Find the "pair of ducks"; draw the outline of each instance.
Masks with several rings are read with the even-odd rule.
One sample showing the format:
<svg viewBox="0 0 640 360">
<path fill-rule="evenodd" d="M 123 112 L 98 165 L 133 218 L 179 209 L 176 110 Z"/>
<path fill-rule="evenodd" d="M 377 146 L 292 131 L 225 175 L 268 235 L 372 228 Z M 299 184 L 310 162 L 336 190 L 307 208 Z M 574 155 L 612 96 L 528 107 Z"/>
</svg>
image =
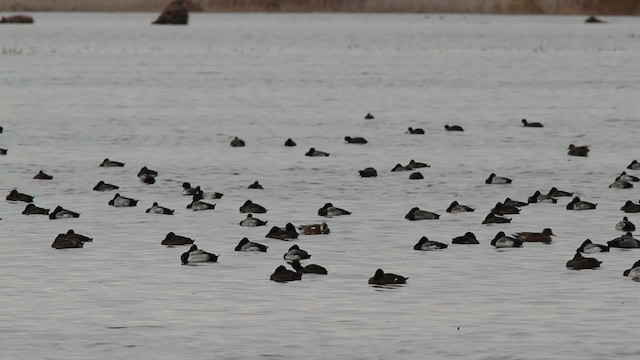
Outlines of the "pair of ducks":
<svg viewBox="0 0 640 360">
<path fill-rule="evenodd" d="M 523 242 L 534 242 L 549 243 L 552 241 L 551 236 L 555 236 L 548 227 L 541 232 L 522 232 L 514 234 L 514 236 L 508 236 L 502 231 L 497 233 L 491 243 L 491 245 L 500 248 L 522 247 Z M 422 251 L 426 251 L 444 249 L 448 248 L 448 245 L 440 242 L 430 240 L 424 235 L 414 246 L 414 250 Z M 464 235 L 456 237 L 452 239 L 452 244 L 480 244 L 473 232 L 466 232 Z"/>
</svg>

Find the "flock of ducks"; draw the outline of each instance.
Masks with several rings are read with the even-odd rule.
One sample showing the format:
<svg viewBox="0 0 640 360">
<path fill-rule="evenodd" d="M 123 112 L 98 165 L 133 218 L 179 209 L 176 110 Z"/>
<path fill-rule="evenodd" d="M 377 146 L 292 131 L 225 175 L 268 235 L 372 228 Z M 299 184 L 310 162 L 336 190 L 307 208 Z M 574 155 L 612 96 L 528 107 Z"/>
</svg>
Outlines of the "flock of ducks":
<svg viewBox="0 0 640 360">
<path fill-rule="evenodd" d="M 583 211 L 596 209 L 598 203 L 592 203 L 573 196 L 571 192 L 563 191 L 553 187 L 546 194 L 536 191 L 525 202 L 513 200 L 507 197 L 503 202 L 499 202 L 488 212 L 482 225 L 510 223 L 512 219 L 504 216 L 520 214 L 522 208 L 537 203 L 557 203 L 561 197 L 572 197 L 566 206 L 566 210 Z M 602 261 L 582 255 L 603 252 L 609 252 L 610 248 L 640 248 L 640 241 L 634 238 L 635 225 L 625 216 L 614 228 L 625 234 L 610 241 L 605 245 L 595 244 L 588 238 L 577 248 L 574 256 L 566 264 L 567 268 L 576 270 L 600 268 Z M 294 244 L 283 256 L 283 260 L 291 269 L 283 265 L 278 266 L 270 276 L 270 280 L 277 282 L 287 282 L 301 280 L 304 274 L 328 275 L 327 268 L 314 264 L 304 265 L 300 262 L 310 259 L 312 255 Z M 161 244 L 169 247 L 178 246 L 190 246 L 189 250 L 181 254 L 180 259 L 182 265 L 198 263 L 217 262 L 219 255 L 202 250 L 188 237 L 169 232 Z M 553 230 L 546 228 L 539 232 L 519 232 L 510 236 L 500 230 L 489 243 L 496 248 L 520 248 L 525 243 L 552 243 Z M 286 241 L 296 240 L 301 235 L 327 235 L 331 232 L 326 222 L 295 226 L 288 222 L 284 227 L 272 226 L 264 237 Z M 80 213 L 57 206 L 53 211 L 35 205 L 33 196 L 21 193 L 14 189 L 6 197 L 7 201 L 28 203 L 21 214 L 28 215 L 44 215 L 53 220 L 79 217 Z M 194 211 L 214 210 L 216 205 L 205 200 L 221 199 L 224 194 L 216 192 L 205 192 L 198 186 L 194 187 L 188 182 L 183 182 L 181 195 L 191 197 L 191 201 L 185 208 Z M 247 215 L 238 225 L 245 227 L 267 226 L 268 222 L 254 216 L 269 211 L 263 206 L 248 200 L 239 207 L 239 212 Z M 92 238 L 76 233 L 71 229 L 65 233 L 57 235 L 51 246 L 56 249 L 82 248 L 86 242 L 93 242 Z M 378 268 L 367 283 L 378 286 L 406 284 L 408 277 L 386 272 Z M 423 235 L 412 249 L 419 251 L 447 250 L 449 244 L 433 241 Z M 408 221 L 436 220 L 440 218 L 440 214 L 412 207 L 405 216 Z M 331 203 L 327 203 L 316 211 L 318 216 L 329 218 L 350 215 L 350 211 L 335 206 Z M 267 252 L 268 246 L 251 241 L 244 236 L 233 250 L 244 252 Z M 640 179 L 623 171 L 609 187 L 628 190 Z M 107 205 L 115 207 L 136 207 L 140 200 L 127 197 L 117 192 Z M 154 184 L 159 173 L 144 166 L 138 173 L 138 179 L 145 184 Z M 430 166 L 412 159 L 406 166 L 397 163 L 390 171 L 412 171 Z M 452 238 L 451 243 L 471 245 L 480 243 L 473 232 L 467 232 L 463 235 Z M 164 207 L 155 202 L 145 213 L 174 216 L 175 210 Z M 475 208 L 453 201 L 447 209 L 447 213 L 475 212 Z M 586 157 L 590 150 L 588 146 L 577 146 L 569 144 L 567 155 Z M 511 179 L 491 173 L 484 184 L 499 185 L 513 183 Z M 640 282 L 640 260 L 622 273 Z M 117 191 L 119 186 L 99 181 L 92 190 L 99 192 Z M 640 213 L 640 205 L 629 200 L 619 209 L 626 213 Z M 107 168 L 125 167 L 125 163 L 105 158 L 98 166 Z M 344 137 L 346 143 L 363 145 L 369 143 L 364 137 Z M 368 167 L 358 172 L 361 177 L 376 177 L 378 173 L 376 169 Z M 311 147 L 304 155 L 314 157 L 331 155 Z M 41 170 L 32 178 L 39 180 L 52 180 L 53 176 Z M 542 128 L 543 124 L 522 119 L 523 127 Z M 244 147 L 247 143 L 236 136 L 229 144 L 233 147 Z M 420 135 L 425 133 L 424 129 L 408 127 L 407 134 Z M 640 170 L 640 162 L 634 160 L 627 166 L 627 170 Z M 445 125 L 446 131 L 465 131 L 459 125 Z M 412 172 L 409 179 L 423 179 L 421 172 Z M 247 188 L 261 190 L 263 185 L 256 181 Z M 287 139 L 283 146 L 292 147 L 298 145 L 291 139 Z M 0 147 L 0 155 L 6 155 L 8 150 Z M 375 119 L 369 112 L 364 119 Z"/>
</svg>

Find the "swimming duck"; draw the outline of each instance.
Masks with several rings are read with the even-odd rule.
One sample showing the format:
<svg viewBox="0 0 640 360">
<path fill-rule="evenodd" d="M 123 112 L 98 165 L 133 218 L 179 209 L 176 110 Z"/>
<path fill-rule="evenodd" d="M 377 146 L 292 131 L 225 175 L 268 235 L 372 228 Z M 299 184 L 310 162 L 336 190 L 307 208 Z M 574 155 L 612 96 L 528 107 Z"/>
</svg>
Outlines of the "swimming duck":
<svg viewBox="0 0 640 360">
<path fill-rule="evenodd" d="M 445 130 L 448 131 L 464 131 L 464 130 L 461 126 L 457 125 L 451 125 L 453 126 L 445 125 Z"/>
<path fill-rule="evenodd" d="M 634 263 L 631 268 L 627 269 L 623 272 L 623 276 L 627 276 L 632 278 L 634 280 L 640 280 L 640 260 Z"/>
<path fill-rule="evenodd" d="M 636 228 L 634 224 L 628 220 L 629 219 L 625 216 L 622 221 L 618 222 L 615 227 L 616 230 L 623 231 L 625 232 L 630 231 L 632 232 L 636 230 Z"/>
<path fill-rule="evenodd" d="M 557 203 L 558 200 L 552 197 L 550 197 L 546 195 L 541 194 L 541 192 L 537 190 L 532 196 L 528 198 L 528 203 L 532 204 L 533 203 Z"/>
<path fill-rule="evenodd" d="M 38 207 L 32 203 L 29 203 L 25 208 L 22 213 L 22 214 L 27 215 L 36 215 L 34 214 L 41 215 L 49 215 L 49 213 L 50 209 L 47 209 Z"/>
<path fill-rule="evenodd" d="M 482 223 L 483 224 L 487 224 L 506 223 L 510 223 L 512 219 L 499 216 L 498 216 L 492 212 L 490 212 L 485 218 Z"/>
<path fill-rule="evenodd" d="M 298 238 L 299 234 L 296 230 L 294 225 L 288 222 L 283 229 L 277 226 L 273 226 L 269 232 L 265 237 L 278 239 L 286 241 L 294 240 Z"/>
<path fill-rule="evenodd" d="M 588 269 L 592 269 L 599 268 L 602 262 L 594 258 L 583 257 L 580 252 L 576 252 L 574 258 L 570 260 L 566 263 L 566 267 L 576 270 Z"/>
<path fill-rule="evenodd" d="M 475 236 L 476 235 L 471 232 L 466 232 L 463 236 L 459 236 L 452 239 L 452 244 L 479 244 L 479 242 L 476 238 Z"/>
<path fill-rule="evenodd" d="M 73 230 L 69 230 L 73 233 L 70 236 L 66 234 L 58 234 L 51 246 L 51 247 L 56 249 L 77 248 L 83 248 L 84 242 L 93 240 L 84 240 L 89 238 L 82 236 L 74 236 Z"/>
<path fill-rule="evenodd" d="M 412 127 L 408 127 L 408 129 L 407 133 L 410 134 L 418 134 L 422 135 L 426 133 L 425 132 L 424 129 L 420 128 L 413 129 Z"/>
<path fill-rule="evenodd" d="M 629 182 L 623 180 L 619 178 L 609 185 L 609 188 L 620 189 L 628 189 L 633 188 L 633 184 Z"/>
<path fill-rule="evenodd" d="M 63 208 L 61 206 L 57 206 L 52 213 L 49 214 L 49 218 L 52 219 L 77 218 L 79 218 L 80 214 Z"/>
<path fill-rule="evenodd" d="M 634 203 L 630 200 L 629 200 L 619 209 L 627 213 L 636 213 L 640 212 L 640 204 L 636 204 Z"/>
<path fill-rule="evenodd" d="M 293 147 L 297 145 L 291 138 L 289 138 L 285 141 L 284 146 L 289 147 Z"/>
<path fill-rule="evenodd" d="M 168 215 L 172 215 L 174 214 L 174 210 L 169 209 L 165 207 L 159 206 L 157 202 L 154 202 L 151 208 L 147 209 L 145 213 L 161 214 Z"/>
<path fill-rule="evenodd" d="M 491 240 L 491 245 L 497 248 L 505 248 L 522 247 L 523 242 L 520 240 L 513 237 L 508 236 L 507 237 L 503 231 L 499 231 L 496 235 L 492 241 Z"/>
<path fill-rule="evenodd" d="M 309 150 L 306 154 L 305 152 L 305 156 L 314 157 L 325 157 L 329 156 L 329 153 L 328 153 L 314 149 L 313 147 L 309 149 Z"/>
<path fill-rule="evenodd" d="M 252 214 L 248 213 L 250 214 L 247 214 L 247 218 L 243 220 L 239 223 L 240 226 L 253 227 L 264 226 L 266 225 L 268 221 L 263 221 L 257 218 L 254 218 Z"/>
<path fill-rule="evenodd" d="M 236 251 L 247 252 L 255 252 L 253 251 L 262 252 L 267 252 L 267 250 L 268 246 L 254 242 L 249 241 L 248 238 L 244 237 L 238 244 L 235 248 L 234 250 Z"/>
<path fill-rule="evenodd" d="M 588 156 L 588 154 L 590 150 L 588 146 L 575 146 L 574 144 L 570 144 L 568 148 L 568 155 L 575 156 L 579 156 L 584 157 Z"/>
<path fill-rule="evenodd" d="M 294 245 L 289 248 L 288 252 L 284 254 L 283 258 L 288 261 L 308 259 L 312 256 L 305 251 L 301 249 L 300 249 L 298 245 Z"/>
<path fill-rule="evenodd" d="M 76 233 L 75 232 L 73 229 L 69 229 L 65 235 L 68 237 L 85 242 L 92 242 L 93 240 L 93 238 L 88 237 L 88 236 Z"/>
<path fill-rule="evenodd" d="M 469 212 L 473 212 L 476 210 L 468 206 L 459 204 L 457 201 L 453 201 L 450 205 L 446 210 L 446 212 L 450 213 Z"/>
<path fill-rule="evenodd" d="M 352 213 L 350 212 L 345 210 L 334 206 L 333 205 L 332 203 L 326 203 L 323 207 L 318 210 L 318 215 L 321 216 L 330 217 L 346 215 L 350 215 Z"/>
<path fill-rule="evenodd" d="M 636 240 L 631 232 L 628 232 L 624 235 L 614 239 L 607 242 L 607 245 L 611 248 L 636 248 L 640 247 L 640 241 Z"/>
<path fill-rule="evenodd" d="M 286 269 L 282 264 L 276 268 L 274 272 L 270 277 L 270 281 L 281 282 L 288 282 L 292 281 L 301 280 L 302 274 Z"/>
<path fill-rule="evenodd" d="M 184 245 L 189 245 L 194 243 L 194 240 L 185 236 L 177 235 L 173 232 L 169 232 L 166 236 L 164 240 L 162 240 L 161 245 L 171 246 Z"/>
<path fill-rule="evenodd" d="M 245 141 L 237 137 L 233 137 L 235 138 L 230 142 L 231 147 L 244 147 L 245 145 Z"/>
<path fill-rule="evenodd" d="M 496 176 L 495 172 L 490 174 L 490 175 L 485 181 L 486 184 L 508 184 L 512 183 L 512 180 L 508 178 Z"/>
<path fill-rule="evenodd" d="M 424 176 L 419 172 L 414 172 L 410 174 L 409 179 L 413 180 L 417 180 L 424 179 Z"/>
<path fill-rule="evenodd" d="M 182 265 L 186 265 L 190 263 L 205 262 L 216 262 L 219 256 L 202 250 L 200 250 L 194 243 L 189 250 L 181 255 L 181 259 Z"/>
<path fill-rule="evenodd" d="M 197 192 L 196 188 L 192 187 L 190 183 L 188 182 L 183 182 L 182 186 L 183 188 L 182 194 L 188 196 L 192 196 L 197 193 Z"/>
<path fill-rule="evenodd" d="M 247 200 L 239 209 L 240 213 L 266 213 L 267 211 L 264 207 L 258 204 L 254 203 L 250 200 Z"/>
<path fill-rule="evenodd" d="M 116 161 L 112 161 L 107 158 L 106 157 L 100 165 L 100 167 L 124 167 L 125 165 L 125 163 L 120 162 Z"/>
<path fill-rule="evenodd" d="M 408 168 L 398 163 L 391 169 L 391 173 L 392 172 L 409 171 L 413 169 L 409 168 Z"/>
<path fill-rule="evenodd" d="M 53 176 L 47 174 L 42 170 L 40 170 L 33 178 L 33 179 L 42 180 L 52 180 L 53 178 Z"/>
<path fill-rule="evenodd" d="M 583 201 L 578 197 L 574 197 L 572 201 L 571 202 L 567 204 L 566 209 L 569 210 L 584 210 L 595 209 L 597 205 L 597 204 L 592 203 L 584 201 Z"/>
<path fill-rule="evenodd" d="M 542 232 L 538 233 L 539 232 L 522 232 L 514 234 L 515 238 L 523 242 L 540 242 L 548 244 L 552 242 L 551 236 L 555 236 L 550 228 L 545 228 Z"/>
<path fill-rule="evenodd" d="M 253 183 L 248 186 L 248 189 L 258 189 L 262 190 L 263 188 L 263 187 L 258 181 L 254 181 Z"/>
<path fill-rule="evenodd" d="M 427 168 L 431 166 L 427 164 L 422 162 L 417 162 L 413 159 L 412 158 L 408 164 L 407 164 L 405 168 L 408 169 Z"/>
<path fill-rule="evenodd" d="M 594 244 L 590 239 L 586 239 L 576 251 L 580 253 L 592 253 L 605 252 L 609 252 L 609 246 L 602 245 L 598 244 Z"/>
<path fill-rule="evenodd" d="M 413 249 L 415 250 L 422 251 L 426 251 L 442 249 L 445 249 L 449 246 L 446 244 L 429 240 L 426 236 L 422 236 L 418 242 L 414 245 Z"/>
<path fill-rule="evenodd" d="M 319 224 L 314 224 L 302 225 L 298 226 L 298 229 L 300 229 L 302 233 L 306 235 L 325 234 L 329 234 L 330 230 L 328 226 L 325 222 L 323 222 Z"/>
<path fill-rule="evenodd" d="M 636 161 L 638 160 L 633 160 L 627 167 L 627 169 L 636 170 L 640 170 L 640 162 Z"/>
<path fill-rule="evenodd" d="M 626 171 L 623 171 L 616 179 L 616 180 L 620 180 L 628 182 L 639 182 L 640 180 L 640 178 L 636 176 L 630 175 L 627 174 Z"/>
<path fill-rule="evenodd" d="M 95 191 L 110 191 L 119 189 L 119 187 L 118 186 L 106 183 L 102 180 L 97 183 L 97 185 L 92 189 Z"/>
<path fill-rule="evenodd" d="M 192 198 L 192 202 L 185 207 L 188 209 L 190 209 L 194 211 L 211 210 L 215 209 L 216 204 L 212 204 L 202 201 L 203 198 L 201 194 L 196 193 Z"/>
<path fill-rule="evenodd" d="M 507 206 L 500 202 L 498 202 L 491 211 L 493 213 L 497 215 L 505 215 L 512 214 L 510 215 L 520 214 L 520 209 L 516 207 L 511 207 Z"/>
<path fill-rule="evenodd" d="M 426 220 L 439 219 L 440 215 L 439 214 L 427 211 L 421 210 L 417 207 L 413 207 L 405 216 L 404 218 L 408 220 L 414 221 L 417 220 Z"/>
<path fill-rule="evenodd" d="M 367 113 L 364 118 L 364 119 L 369 120 L 374 119 L 374 117 L 371 113 Z"/>
<path fill-rule="evenodd" d="M 528 122 L 526 119 L 522 119 L 523 126 L 525 127 L 542 128 L 543 126 L 541 123 L 537 122 Z"/>
<path fill-rule="evenodd" d="M 368 167 L 362 170 L 359 170 L 359 173 L 361 177 L 377 177 L 377 172 L 375 168 L 372 167 Z"/>
<path fill-rule="evenodd" d="M 8 149 L 4 148 L 0 148 L 0 155 L 7 155 Z"/>
<path fill-rule="evenodd" d="M 368 281 L 369 284 L 376 285 L 403 284 L 406 284 L 407 277 L 391 273 L 384 273 L 383 269 L 378 269 L 375 273 L 373 277 L 371 277 Z"/>
<path fill-rule="evenodd" d="M 13 189 L 6 197 L 7 202 L 8 201 L 19 201 L 29 203 L 33 202 L 34 196 L 31 196 L 23 193 L 19 193 L 17 190 Z"/>
<path fill-rule="evenodd" d="M 293 267 L 295 271 L 301 274 L 316 274 L 327 275 L 328 271 L 323 267 L 319 265 L 314 264 L 310 264 L 305 266 L 302 266 L 299 260 L 294 260 L 290 262 L 291 266 Z"/>
<path fill-rule="evenodd" d="M 569 197 L 573 195 L 573 193 L 565 191 L 560 190 L 555 187 L 552 187 L 549 191 L 546 196 L 549 197 L 555 198 L 560 197 Z"/>
<path fill-rule="evenodd" d="M 197 186 L 195 190 L 195 196 L 196 194 L 203 199 L 219 199 L 225 196 L 221 193 L 217 192 L 205 192 L 201 190 L 200 186 Z"/>
<path fill-rule="evenodd" d="M 138 177 L 140 181 L 146 184 L 154 184 L 155 182 L 155 178 L 158 174 L 157 171 L 151 170 L 145 166 L 141 168 L 141 169 L 138 173 Z"/>
<path fill-rule="evenodd" d="M 520 207 L 527 206 L 528 204 L 528 203 L 515 200 L 510 199 L 512 198 L 507 197 L 503 203 L 504 206 L 511 207 Z"/>
<path fill-rule="evenodd" d="M 585 19 L 585 23 L 606 23 L 605 21 L 601 20 L 596 17 L 592 15 Z"/>
<path fill-rule="evenodd" d="M 368 142 L 365 138 L 361 137 L 354 137 L 346 136 L 344 139 L 346 143 L 353 144 L 365 144 Z"/>
<path fill-rule="evenodd" d="M 122 196 L 118 193 L 116 193 L 113 199 L 109 201 L 109 205 L 116 207 L 130 207 L 137 206 L 138 200 L 136 200 Z"/>
</svg>

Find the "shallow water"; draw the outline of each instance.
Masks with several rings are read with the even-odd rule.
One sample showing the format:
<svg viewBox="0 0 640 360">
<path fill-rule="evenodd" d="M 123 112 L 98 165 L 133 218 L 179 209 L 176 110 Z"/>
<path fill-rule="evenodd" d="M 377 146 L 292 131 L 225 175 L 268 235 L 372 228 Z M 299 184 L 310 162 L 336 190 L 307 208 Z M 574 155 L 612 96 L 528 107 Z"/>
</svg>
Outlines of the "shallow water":
<svg viewBox="0 0 640 360">
<path fill-rule="evenodd" d="M 634 149 L 638 138 L 640 25 L 637 18 L 613 18 L 609 24 L 587 26 L 580 17 L 514 17 L 499 16 L 194 14 L 188 27 L 151 27 L 152 14 L 40 14 L 33 26 L 3 26 L 0 35 L 0 102 L 3 110 L 0 146 L 10 151 L 0 158 L 0 190 L 6 195 L 13 187 L 36 197 L 35 204 L 52 209 L 57 205 L 82 213 L 80 218 L 52 221 L 43 216 L 21 216 L 24 204 L 0 203 L 0 345 L 3 357 L 14 359 L 175 358 L 371 359 L 410 358 L 504 359 L 637 359 L 640 349 L 632 340 L 638 284 L 621 276 L 640 253 L 613 249 L 611 253 L 590 255 L 604 261 L 599 271 L 569 271 L 564 267 L 584 238 L 601 244 L 620 235 L 613 228 L 623 215 L 619 208 L 626 200 L 638 201 L 638 190 L 613 190 L 606 187 L 639 154 Z M 303 281 L 281 285 L 268 280 L 291 243 L 263 238 L 269 229 L 240 227 L 239 207 L 248 198 L 270 209 L 257 216 L 273 225 L 329 222 L 330 236 L 301 236 L 297 243 L 330 272 L 328 276 L 305 275 Z M 553 186 L 578 193 L 583 200 L 599 203 L 596 211 L 565 211 L 566 203 L 530 205 L 508 225 L 480 225 L 492 205 L 508 196 L 523 201 L 536 190 L 547 191 Z M 181 247 L 165 248 L 159 244 L 169 230 L 195 239 L 200 248 L 220 255 L 219 264 L 180 266 Z M 488 244 L 496 232 L 540 231 L 549 226 L 556 235 L 553 245 L 527 244 L 521 249 L 496 250 Z M 188 197 L 180 195 L 183 180 L 223 194 L 214 211 L 187 212 Z M 445 243 L 471 230 L 482 244 L 474 246 L 451 245 L 444 251 L 420 252 L 411 249 L 422 235 Z M 119 185 L 121 194 L 141 200 L 133 209 L 106 206 L 113 195 L 90 190 L 100 180 Z M 56 235 L 71 229 L 95 238 L 82 249 L 54 250 L 49 247 Z M 379 289 L 366 284 L 377 268 L 410 277 L 406 286 Z M 422 181 L 408 181 L 408 173 L 388 172 L 395 165 L 412 159 L 429 163 Z M 270 246 L 267 253 L 234 253 L 233 249 L 243 236 Z M 440 220 L 408 222 L 403 216 L 413 206 L 443 214 Z M 315 213 L 328 200 L 354 214 L 325 220 Z M 135 176 L 143 165 L 161 172 L 155 185 L 142 185 Z M 589 158 L 568 157 L 565 150 L 570 143 L 592 146 Z M 155 201 L 176 211 L 174 216 L 151 215 L 144 212 Z M 445 214 L 452 200 L 477 208 L 475 213 Z M 515 179 L 511 185 L 484 185 L 490 172 Z M 356 171 L 371 165 L 378 170 L 378 178 L 361 179 Z M 126 162 L 125 168 L 98 168 L 105 157 Z M 332 153 L 327 159 L 302 156 L 311 147 Z M 367 137 L 368 145 L 343 144 L 346 135 Z M 521 118 L 545 123 L 544 129 L 522 128 Z M 31 180 L 40 168 L 55 176 L 53 181 Z M 228 143 L 236 135 L 248 142 L 246 148 L 231 148 Z M 426 136 L 404 134 L 408 126 L 425 128 Z M 444 124 L 460 124 L 464 133 L 445 133 Z M 245 188 L 257 179 L 266 187 L 263 191 Z M 292 149 L 281 146 L 289 136 L 299 144 Z M 362 119 L 368 111 L 375 120 Z M 639 226 L 640 217 L 628 215 Z"/>
</svg>

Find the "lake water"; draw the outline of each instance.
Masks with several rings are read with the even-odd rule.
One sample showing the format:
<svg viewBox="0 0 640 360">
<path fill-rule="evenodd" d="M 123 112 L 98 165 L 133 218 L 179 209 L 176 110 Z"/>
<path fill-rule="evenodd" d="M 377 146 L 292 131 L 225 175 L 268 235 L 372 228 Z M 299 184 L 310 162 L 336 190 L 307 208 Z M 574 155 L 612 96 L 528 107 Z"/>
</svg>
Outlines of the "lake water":
<svg viewBox="0 0 640 360">
<path fill-rule="evenodd" d="M 640 346 L 636 341 L 638 285 L 621 274 L 640 258 L 640 250 L 591 255 L 604 262 L 599 270 L 567 271 L 565 264 L 586 237 L 602 244 L 620 235 L 613 227 L 624 215 L 618 208 L 627 200 L 639 201 L 638 189 L 612 190 L 607 186 L 634 159 L 638 159 L 640 19 L 611 17 L 608 24 L 588 25 L 579 17 L 299 14 L 193 14 L 189 27 L 150 27 L 157 14 L 38 14 L 34 25 L 0 27 L 0 127 L 0 147 L 9 149 L 7 156 L 0 156 L 0 193 L 7 194 L 14 188 L 35 196 L 35 204 L 52 209 L 59 205 L 81 213 L 80 219 L 50 220 L 44 216 L 21 216 L 24 203 L 0 203 L 0 357 L 8 359 L 232 359 L 255 358 L 286 359 L 638 359 Z M 327 221 L 332 233 L 324 236 L 301 236 L 296 243 L 312 254 L 311 262 L 327 267 L 329 276 L 305 275 L 300 282 L 280 284 L 268 280 L 291 243 L 264 238 L 268 227 L 241 228 L 238 208 L 248 198 L 270 209 L 257 217 L 279 226 Z M 597 211 L 566 211 L 567 197 L 554 204 L 532 204 L 506 225 L 480 225 L 492 206 L 506 197 L 524 200 L 536 190 L 547 192 L 551 186 L 578 193 L 583 200 L 598 203 Z M 169 230 L 195 239 L 200 248 L 220 255 L 219 264 L 180 266 L 182 247 L 166 248 L 159 244 Z M 540 231 L 547 226 L 557 235 L 551 245 L 526 243 L 523 248 L 498 251 L 488 244 L 497 232 Z M 188 212 L 189 198 L 180 194 L 183 180 L 223 194 L 214 211 Z M 476 234 L 481 245 L 451 245 L 444 251 L 421 252 L 411 249 L 421 236 L 446 243 L 470 230 Z M 100 179 L 120 186 L 121 194 L 141 200 L 136 208 L 114 208 L 107 205 L 113 194 L 91 191 Z M 82 249 L 53 250 L 50 246 L 57 234 L 71 229 L 95 238 Z M 409 277 L 407 286 L 382 290 L 366 284 L 377 268 Z M 391 173 L 392 166 L 413 159 L 431 164 L 421 181 L 409 181 L 407 172 Z M 232 250 L 243 236 L 270 246 L 267 253 L 239 253 Z M 403 216 L 414 206 L 442 214 L 441 220 L 408 222 Z M 354 214 L 325 220 L 315 213 L 327 201 Z M 156 185 L 143 185 L 135 176 L 143 165 L 160 172 Z M 566 156 L 570 143 L 592 146 L 588 159 Z M 144 213 L 153 201 L 176 210 L 174 217 Z M 476 208 L 476 213 L 448 214 L 444 211 L 453 200 Z M 484 185 L 491 172 L 514 179 L 511 185 Z M 371 165 L 379 171 L 378 178 L 361 179 L 356 172 Z M 327 159 L 303 156 L 310 147 L 332 153 Z M 127 162 L 124 168 L 97 167 L 106 158 Z M 344 144 L 346 135 L 367 137 L 367 145 Z M 544 123 L 543 129 L 522 128 L 521 118 Z M 31 180 L 40 168 L 54 176 L 53 181 Z M 231 148 L 228 143 L 236 135 L 248 142 L 245 148 Z M 408 126 L 425 128 L 426 136 L 404 134 Z M 464 133 L 445 133 L 444 124 L 462 125 Z M 282 143 L 291 136 L 299 146 L 286 149 Z M 256 179 L 265 190 L 246 189 Z M 627 215 L 640 226 L 640 215 Z"/>
</svg>

